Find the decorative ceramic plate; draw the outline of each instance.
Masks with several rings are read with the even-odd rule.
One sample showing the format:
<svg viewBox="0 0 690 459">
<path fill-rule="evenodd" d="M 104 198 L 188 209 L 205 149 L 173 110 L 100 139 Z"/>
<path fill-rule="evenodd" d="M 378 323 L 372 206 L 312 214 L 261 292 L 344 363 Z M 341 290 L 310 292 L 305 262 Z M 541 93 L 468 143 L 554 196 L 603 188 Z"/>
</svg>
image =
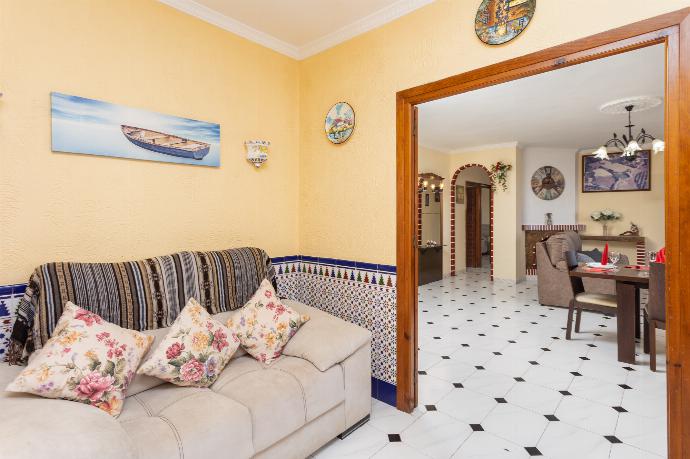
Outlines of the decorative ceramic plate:
<svg viewBox="0 0 690 459">
<path fill-rule="evenodd" d="M 536 7 L 536 0 L 483 0 L 477 12 L 475 20 L 475 30 L 478 37 L 485 43 L 491 45 L 499 45 L 510 41 L 517 37 L 527 26 L 533 17 Z"/>
<path fill-rule="evenodd" d="M 338 102 L 331 108 L 326 117 L 325 122 L 325 131 L 328 138 L 333 144 L 340 144 L 346 142 L 353 133 L 355 125 L 355 114 L 353 109 L 347 102 Z"/>
<path fill-rule="evenodd" d="M 565 180 L 563 174 L 556 168 L 552 166 L 544 166 L 536 170 L 531 179 L 531 187 L 535 195 L 542 200 L 552 200 L 557 198 L 563 193 L 565 185 Z"/>
</svg>

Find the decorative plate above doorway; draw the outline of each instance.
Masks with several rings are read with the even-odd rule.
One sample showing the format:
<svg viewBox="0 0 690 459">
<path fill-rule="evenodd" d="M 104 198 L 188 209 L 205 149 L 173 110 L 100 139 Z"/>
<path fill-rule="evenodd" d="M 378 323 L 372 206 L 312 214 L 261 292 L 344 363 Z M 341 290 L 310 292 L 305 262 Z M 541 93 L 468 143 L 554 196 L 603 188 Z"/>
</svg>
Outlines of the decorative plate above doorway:
<svg viewBox="0 0 690 459">
<path fill-rule="evenodd" d="M 536 170 L 531 179 L 531 187 L 534 193 L 539 199 L 546 200 L 552 200 L 558 198 L 564 190 L 565 184 L 565 180 L 563 174 L 556 168 L 552 166 L 543 166 Z"/>
<path fill-rule="evenodd" d="M 533 17 L 536 7 L 536 0 L 483 0 L 478 9 L 475 21 L 475 31 L 480 40 L 489 45 L 498 45 L 506 43 L 517 37 L 527 26 Z"/>
<path fill-rule="evenodd" d="M 353 133 L 355 125 L 355 114 L 353 108 L 346 102 L 337 102 L 329 111 L 325 120 L 325 130 L 328 140 L 335 144 L 341 144 L 347 141 Z"/>
</svg>

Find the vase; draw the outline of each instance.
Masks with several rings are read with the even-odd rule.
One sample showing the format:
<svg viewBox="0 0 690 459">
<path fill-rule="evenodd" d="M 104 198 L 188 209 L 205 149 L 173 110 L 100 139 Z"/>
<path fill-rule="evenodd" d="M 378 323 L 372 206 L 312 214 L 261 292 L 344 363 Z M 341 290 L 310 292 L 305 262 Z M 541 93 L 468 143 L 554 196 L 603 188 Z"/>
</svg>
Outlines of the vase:
<svg viewBox="0 0 690 459">
<path fill-rule="evenodd" d="M 609 234 L 608 224 L 607 223 L 603 223 L 603 236 L 608 236 Z"/>
</svg>

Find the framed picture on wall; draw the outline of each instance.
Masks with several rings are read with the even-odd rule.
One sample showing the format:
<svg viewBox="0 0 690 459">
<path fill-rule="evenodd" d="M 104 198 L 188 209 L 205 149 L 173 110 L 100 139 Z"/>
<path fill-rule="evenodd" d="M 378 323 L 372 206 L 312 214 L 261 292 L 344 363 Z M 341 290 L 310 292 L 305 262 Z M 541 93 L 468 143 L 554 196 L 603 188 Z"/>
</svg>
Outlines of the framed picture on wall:
<svg viewBox="0 0 690 459">
<path fill-rule="evenodd" d="M 442 194 L 438 193 L 434 193 L 434 202 L 439 202 L 441 201 L 440 196 Z"/>
<path fill-rule="evenodd" d="M 424 194 L 425 198 L 425 207 L 429 207 L 430 203 L 429 193 L 426 193 Z"/>
<path fill-rule="evenodd" d="M 637 151 L 634 158 L 625 157 L 620 153 L 609 153 L 609 159 L 599 159 L 591 155 L 582 156 L 582 193 L 599 192 L 642 191 L 651 191 L 651 155 L 649 150 Z"/>
<path fill-rule="evenodd" d="M 460 185 L 456 185 L 455 196 L 455 203 L 458 204 L 464 204 L 465 196 L 464 198 L 465 191 L 465 187 Z"/>
</svg>

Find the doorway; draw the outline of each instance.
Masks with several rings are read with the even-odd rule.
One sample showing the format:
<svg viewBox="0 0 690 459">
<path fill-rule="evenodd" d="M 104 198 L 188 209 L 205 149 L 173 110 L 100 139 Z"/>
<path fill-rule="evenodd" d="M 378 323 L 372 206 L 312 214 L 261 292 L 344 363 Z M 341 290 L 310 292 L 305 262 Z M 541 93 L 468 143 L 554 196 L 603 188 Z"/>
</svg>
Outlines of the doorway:
<svg viewBox="0 0 690 459">
<path fill-rule="evenodd" d="M 466 269 L 477 269 L 490 268 L 491 236 L 490 210 L 491 206 L 491 184 L 485 183 L 465 181 L 466 197 L 465 228 L 465 263 Z"/>
<path fill-rule="evenodd" d="M 690 191 L 690 178 L 687 174 L 687 161 L 681 154 L 681 146 L 690 145 L 690 133 L 681 130 L 680 126 L 690 121 L 690 95 L 680 92 L 680 83 L 690 77 L 690 24 L 688 20 L 689 9 L 659 17 L 457 76 L 400 92 L 397 97 L 398 173 L 398 383 L 398 408 L 410 412 L 417 404 L 416 381 L 417 311 L 416 254 L 410 242 L 414 240 L 414 191 L 416 179 L 416 105 L 449 96 L 614 55 L 657 44 L 665 44 L 667 57 L 665 112 L 667 153 L 666 168 L 667 172 L 665 208 L 667 218 L 666 243 L 668 258 L 667 270 L 668 348 L 668 424 L 670 457 L 682 457 L 690 446 L 690 427 L 683 413 L 690 413 L 690 384 L 681 369 L 690 364 L 690 336 L 683 332 L 690 324 L 690 318 L 681 306 L 681 291 L 690 289 L 690 277 L 684 276 L 686 259 L 678 254 L 690 252 L 690 241 L 680 237 L 680 222 L 690 218 L 690 209 L 681 206 L 679 197 Z"/>
</svg>

